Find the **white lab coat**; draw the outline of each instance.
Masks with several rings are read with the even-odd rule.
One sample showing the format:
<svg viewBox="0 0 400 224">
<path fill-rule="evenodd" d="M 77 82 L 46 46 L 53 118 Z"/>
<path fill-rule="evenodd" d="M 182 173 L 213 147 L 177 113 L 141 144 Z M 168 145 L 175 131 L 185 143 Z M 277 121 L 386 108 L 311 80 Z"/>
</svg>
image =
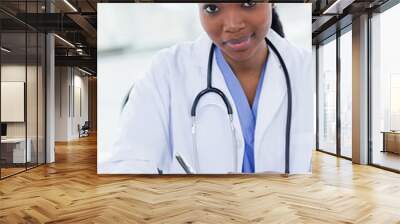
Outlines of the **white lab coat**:
<svg viewBox="0 0 400 224">
<path fill-rule="evenodd" d="M 179 152 L 193 168 L 197 158 L 199 166 L 198 173 L 212 174 L 218 173 L 241 172 L 244 149 L 244 141 L 237 112 L 232 98 L 214 57 L 212 77 L 213 86 L 223 91 L 233 106 L 234 123 L 237 133 L 237 149 L 233 146 L 232 135 L 225 105 L 220 97 L 214 94 L 207 94 L 201 99 L 197 109 L 197 138 L 198 156 L 193 155 L 193 141 L 191 131 L 192 123 L 190 111 L 195 96 L 206 87 L 207 65 L 211 41 L 205 34 L 195 41 L 182 43 L 161 51 L 156 55 L 150 69 L 143 79 L 136 82 L 121 116 L 121 128 L 112 152 L 112 157 L 102 166 L 103 173 L 157 173 L 157 167 L 165 173 L 185 173 L 175 158 L 175 154 Z M 293 108 L 290 151 L 290 173 L 311 173 L 311 158 L 315 140 L 313 132 L 313 103 L 314 83 L 311 68 L 311 53 L 297 48 L 270 29 L 267 37 L 276 47 L 284 59 L 290 75 L 293 94 Z M 287 93 L 283 70 L 276 55 L 272 52 L 266 67 L 265 78 L 259 101 L 255 132 L 254 148 L 255 172 L 285 172 L 285 129 L 287 109 Z M 237 153 L 237 164 L 234 168 L 234 153 Z"/>
</svg>

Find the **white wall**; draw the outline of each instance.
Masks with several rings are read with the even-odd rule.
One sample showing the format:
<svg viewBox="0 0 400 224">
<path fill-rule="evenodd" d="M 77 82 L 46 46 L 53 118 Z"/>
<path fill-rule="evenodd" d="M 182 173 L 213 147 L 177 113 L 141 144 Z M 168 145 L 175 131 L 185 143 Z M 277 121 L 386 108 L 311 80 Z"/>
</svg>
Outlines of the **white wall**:
<svg viewBox="0 0 400 224">
<path fill-rule="evenodd" d="M 67 121 L 66 116 L 68 116 L 68 87 L 69 83 L 68 68 L 66 67 L 56 67 L 55 70 L 55 127 L 55 141 L 66 141 L 68 138 Z"/>
<path fill-rule="evenodd" d="M 80 72 L 76 75 L 77 70 L 75 70 L 74 81 L 73 86 L 74 84 L 74 93 L 72 94 L 76 94 L 72 97 L 74 100 L 74 107 L 72 110 L 72 115 L 71 125 L 72 129 L 71 130 L 71 134 L 73 138 L 77 138 L 79 134 L 77 128 L 78 124 L 83 125 L 85 121 L 88 121 L 88 78 L 87 76 L 83 77 Z M 80 99 L 79 97 L 80 94 Z"/>
<path fill-rule="evenodd" d="M 83 125 L 88 119 L 88 78 L 81 72 L 75 68 L 69 67 L 56 67 L 55 87 L 55 141 L 67 141 L 79 138 L 78 128 L 78 124 Z M 81 114 L 79 108 L 80 104 L 81 106 Z"/>
<path fill-rule="evenodd" d="M 312 51 L 312 24 L 310 23 L 312 14 L 311 11 L 312 4 L 310 3 L 298 4 L 300 3 L 275 3 L 274 5 L 279 16 L 287 39 L 291 42 L 297 46 L 301 47 L 308 50 L 308 51 Z"/>
<path fill-rule="evenodd" d="M 6 82 L 10 81 L 11 82 L 15 81 L 20 82 L 26 82 L 25 77 L 26 79 L 26 72 L 27 72 L 29 84 L 35 86 L 36 84 L 36 80 L 31 80 L 31 75 L 36 75 L 36 67 L 32 66 L 28 66 L 15 64 L 10 64 L 6 65 L 1 65 L 1 81 Z M 32 107 L 27 109 L 27 118 L 29 123 L 28 126 L 28 136 L 35 131 L 36 134 L 36 121 L 37 118 L 36 113 L 32 113 L 32 111 L 35 111 L 37 106 L 36 103 L 36 88 L 27 88 L 27 105 Z M 25 137 L 25 130 L 26 122 L 7 122 L 7 137 Z M 7 108 L 1 108 L 1 110 L 7 110 Z M 31 102 L 35 102 L 32 106 Z M 5 95 L 1 97 L 6 97 Z M 35 124 L 32 124 L 33 121 Z"/>
</svg>

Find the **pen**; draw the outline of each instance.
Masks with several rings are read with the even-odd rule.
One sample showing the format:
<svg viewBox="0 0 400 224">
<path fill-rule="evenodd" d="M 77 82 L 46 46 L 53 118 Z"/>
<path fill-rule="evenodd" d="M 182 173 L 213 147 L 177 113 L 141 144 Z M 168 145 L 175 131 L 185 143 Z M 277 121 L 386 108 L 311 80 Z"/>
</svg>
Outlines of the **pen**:
<svg viewBox="0 0 400 224">
<path fill-rule="evenodd" d="M 180 154 L 176 153 L 175 156 L 177 160 L 186 173 L 187 174 L 195 174 L 195 172 L 192 167 L 188 164 Z"/>
</svg>

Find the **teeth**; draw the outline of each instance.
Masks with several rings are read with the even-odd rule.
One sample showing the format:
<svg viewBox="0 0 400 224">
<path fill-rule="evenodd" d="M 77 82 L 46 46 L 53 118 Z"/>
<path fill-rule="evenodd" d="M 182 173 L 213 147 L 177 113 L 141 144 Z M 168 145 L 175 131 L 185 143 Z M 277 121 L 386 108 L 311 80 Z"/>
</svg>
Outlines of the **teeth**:
<svg viewBox="0 0 400 224">
<path fill-rule="evenodd" d="M 237 39 L 226 41 L 227 44 L 235 45 L 240 44 L 249 40 L 249 37 L 242 37 L 244 38 Z"/>
<path fill-rule="evenodd" d="M 241 38 L 243 39 L 235 40 L 231 41 L 232 44 L 239 44 L 246 41 L 248 38 Z"/>
</svg>

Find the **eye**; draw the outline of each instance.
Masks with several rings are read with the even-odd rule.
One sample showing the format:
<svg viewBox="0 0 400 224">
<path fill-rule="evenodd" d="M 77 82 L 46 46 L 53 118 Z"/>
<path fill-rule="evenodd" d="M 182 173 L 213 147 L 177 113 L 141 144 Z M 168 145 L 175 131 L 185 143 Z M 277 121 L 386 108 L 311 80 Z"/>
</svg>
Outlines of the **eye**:
<svg viewBox="0 0 400 224">
<path fill-rule="evenodd" d="M 203 7 L 203 8 L 207 13 L 212 14 L 213 14 L 219 11 L 219 9 L 217 5 L 212 4 L 208 4 Z"/>
<path fill-rule="evenodd" d="M 242 7 L 249 8 L 251 8 L 255 6 L 256 4 L 257 3 L 253 1 L 249 1 L 247 2 L 242 4 Z"/>
</svg>

